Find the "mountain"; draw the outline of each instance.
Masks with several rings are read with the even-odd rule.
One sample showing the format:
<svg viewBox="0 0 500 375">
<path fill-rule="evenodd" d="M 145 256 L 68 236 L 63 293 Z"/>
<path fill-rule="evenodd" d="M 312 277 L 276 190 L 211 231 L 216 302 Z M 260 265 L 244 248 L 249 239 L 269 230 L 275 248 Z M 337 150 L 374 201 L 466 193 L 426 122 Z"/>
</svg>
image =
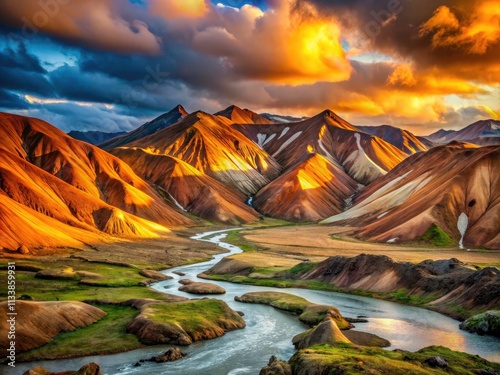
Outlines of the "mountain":
<svg viewBox="0 0 500 375">
<path fill-rule="evenodd" d="M 328 159 L 333 164 L 345 171 L 348 175 L 359 183 L 365 185 L 384 175 L 408 156 L 403 152 L 387 142 L 377 137 L 364 133 L 331 111 L 327 110 L 317 115 L 298 123 L 264 125 L 233 125 L 236 129 L 253 141 L 274 158 L 286 169 L 291 167 L 305 155 L 312 153 L 317 153 Z"/>
<path fill-rule="evenodd" d="M 441 130 L 428 136 L 427 138 L 437 143 L 445 144 L 454 141 L 461 141 L 476 144 L 481 146 L 490 145 L 500 145 L 500 121 L 491 120 L 482 120 L 474 123 L 461 130 L 457 131 L 449 130 L 451 131 Z"/>
<path fill-rule="evenodd" d="M 259 115 L 267 119 L 272 123 L 291 123 L 303 121 L 307 119 L 307 117 L 299 117 L 289 116 L 279 115 L 267 113 L 262 113 Z"/>
<path fill-rule="evenodd" d="M 306 155 L 300 162 L 286 171 L 278 178 L 260 190 L 255 197 L 254 204 L 264 215 L 291 221 L 317 221 L 342 212 L 346 204 L 346 200 L 357 190 L 357 183 L 352 179 L 340 168 L 321 155 L 315 153 Z"/>
<path fill-rule="evenodd" d="M 373 241 L 394 242 L 406 241 L 441 235 L 443 231 L 457 242 L 462 242 L 466 246 L 483 246 L 489 248 L 500 248 L 500 176 L 497 169 L 500 164 L 500 146 L 481 147 L 457 142 L 453 142 L 446 146 L 441 146 L 411 156 L 384 176 L 369 186 L 355 199 L 353 207 L 345 212 L 327 219 L 324 223 L 348 224 L 358 227 L 357 236 Z"/>
<path fill-rule="evenodd" d="M 434 146 L 434 143 L 423 137 L 419 137 L 408 131 L 388 125 L 382 125 L 380 126 L 357 126 L 358 129 L 364 132 L 378 137 L 393 145 L 402 151 L 408 154 L 412 154 L 419 152 L 426 151 Z"/>
<path fill-rule="evenodd" d="M 67 134 L 75 139 L 95 145 L 102 143 L 108 140 L 125 134 L 125 132 L 110 133 L 98 131 L 88 131 L 84 132 L 80 131 L 71 131 Z"/>
<path fill-rule="evenodd" d="M 167 204 L 153 187 L 136 175 L 129 166 L 119 159 L 94 146 L 74 139 L 46 122 L 32 118 L 0 113 L 0 247 L 15 249 L 22 245 L 32 248 L 42 246 L 78 246 L 85 242 L 94 242 L 110 236 L 129 237 L 154 237 L 167 232 L 169 227 L 193 224 L 191 220 Z"/>
<path fill-rule="evenodd" d="M 234 123 L 241 124 L 270 124 L 273 122 L 268 119 L 248 109 L 242 109 L 234 105 L 229 106 L 229 107 L 222 111 L 215 113 L 216 116 L 221 116 L 225 117 L 229 119 Z"/>
<path fill-rule="evenodd" d="M 118 137 L 109 140 L 99 145 L 102 149 L 109 151 L 114 148 L 122 146 L 154 133 L 180 121 L 182 119 L 189 115 L 181 105 L 177 105 L 175 108 L 164 114 L 130 132 Z"/>
<path fill-rule="evenodd" d="M 142 149 L 132 148 L 117 148 L 111 152 L 120 158 L 133 168 L 138 175 L 160 188 L 183 210 L 208 220 L 218 222 L 235 225 L 256 221 L 260 215 L 249 206 L 244 203 L 246 199 L 245 195 L 228 187 L 179 159 L 165 155 L 151 154 Z"/>
<path fill-rule="evenodd" d="M 127 145 L 128 148 L 141 148 L 152 154 L 172 156 L 189 164 L 199 171 L 204 173 L 232 188 L 238 190 L 246 195 L 252 195 L 277 177 L 281 171 L 281 167 L 269 154 L 239 132 L 232 126 L 233 122 L 224 116 L 212 115 L 199 111 L 188 116 L 176 124 L 133 142 Z"/>
</svg>

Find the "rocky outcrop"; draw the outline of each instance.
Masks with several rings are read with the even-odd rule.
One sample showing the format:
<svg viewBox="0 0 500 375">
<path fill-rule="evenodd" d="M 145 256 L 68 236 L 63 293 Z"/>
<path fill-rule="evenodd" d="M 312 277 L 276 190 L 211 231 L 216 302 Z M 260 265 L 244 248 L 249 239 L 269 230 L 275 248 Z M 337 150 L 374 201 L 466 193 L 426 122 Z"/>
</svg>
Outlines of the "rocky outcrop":
<svg viewBox="0 0 500 375">
<path fill-rule="evenodd" d="M 434 297 L 428 306 L 440 311 L 448 312 L 447 308 L 453 304 L 462 306 L 466 309 L 473 310 L 493 309 L 500 304 L 500 270 L 494 267 L 489 267 L 478 271 L 455 259 L 433 261 L 427 260 L 417 264 L 406 262 L 397 262 L 386 256 L 361 254 L 355 257 L 336 256 L 327 259 L 311 270 L 300 274 L 300 278 L 320 280 L 336 286 L 350 290 L 360 289 L 380 293 L 405 292 L 407 296 Z"/>
<path fill-rule="evenodd" d="M 261 370 L 258 375 L 292 375 L 292 372 L 291 367 L 289 363 L 285 361 L 277 359 L 275 356 L 271 356 L 267 366 L 261 369 Z"/>
<path fill-rule="evenodd" d="M 165 344 L 186 346 L 196 341 L 212 339 L 222 336 L 227 332 L 245 327 L 245 323 L 239 314 L 230 308 L 225 302 L 214 299 L 204 299 L 200 300 L 190 300 L 182 302 L 153 302 L 140 304 L 141 313 L 127 326 L 127 331 L 134 334 L 145 344 Z"/>
<path fill-rule="evenodd" d="M 333 318 L 327 317 L 326 319 L 314 328 L 310 330 L 297 335 L 291 340 L 297 349 L 303 349 L 315 345 L 334 345 L 337 343 L 351 343 L 351 341 L 341 332 Z"/>
<path fill-rule="evenodd" d="M 286 293 L 274 292 L 251 292 L 243 295 L 234 297 L 236 301 L 246 303 L 256 303 L 269 305 L 278 309 L 290 312 L 298 315 L 299 320 L 311 326 L 317 325 L 327 316 L 333 318 L 341 329 L 348 329 L 353 327 L 340 313 L 338 309 L 332 306 L 314 304 L 301 297 Z"/>
<path fill-rule="evenodd" d="M 500 311 L 488 311 L 484 313 L 479 314 L 472 317 L 460 324 L 460 328 L 464 330 L 482 335 L 492 335 L 500 337 Z"/>
<path fill-rule="evenodd" d="M 225 289 L 217 285 L 209 283 L 197 282 L 193 282 L 182 286 L 177 290 L 193 294 L 224 294 L 226 293 Z"/>
<path fill-rule="evenodd" d="M 164 353 L 158 356 L 151 357 L 151 361 L 153 361 L 157 363 L 162 363 L 176 361 L 182 359 L 185 355 L 180 349 L 176 347 L 177 348 L 172 348 L 168 350 Z"/>
<path fill-rule="evenodd" d="M 99 320 L 108 314 L 98 308 L 82 302 L 70 301 L 45 302 L 27 301 L 17 300 L 16 303 L 16 349 L 18 353 L 24 352 L 44 345 L 53 340 L 59 333 L 71 331 L 87 326 Z M 8 307 L 7 300 L 0 303 L 0 314 L 7 317 Z M 0 335 L 0 347 L 5 348 L 9 347 L 8 345 L 7 335 Z M 1 332 L 8 332 L 7 320 L 2 319 L 1 326 Z"/>
<path fill-rule="evenodd" d="M 142 269 L 139 273 L 140 273 L 140 275 L 152 280 L 159 281 L 169 280 L 173 278 L 164 274 L 158 271 L 149 269 Z"/>
<path fill-rule="evenodd" d="M 334 347 L 325 346 L 303 349 L 294 354 L 289 362 L 294 375 L 354 374 L 385 374 L 396 375 L 419 374 L 462 374 L 466 375 L 489 374 L 497 374 L 500 370 L 500 364 L 486 361 L 478 356 L 455 352 L 447 348 L 435 346 L 422 349 L 414 353 L 399 350 L 391 351 L 375 348 L 363 348 L 344 344 Z"/>
<path fill-rule="evenodd" d="M 54 373 L 49 371 L 42 367 L 37 367 L 27 371 L 22 375 L 102 375 L 102 373 L 99 365 L 95 363 L 90 363 L 83 366 L 77 371 L 67 371 Z"/>
</svg>

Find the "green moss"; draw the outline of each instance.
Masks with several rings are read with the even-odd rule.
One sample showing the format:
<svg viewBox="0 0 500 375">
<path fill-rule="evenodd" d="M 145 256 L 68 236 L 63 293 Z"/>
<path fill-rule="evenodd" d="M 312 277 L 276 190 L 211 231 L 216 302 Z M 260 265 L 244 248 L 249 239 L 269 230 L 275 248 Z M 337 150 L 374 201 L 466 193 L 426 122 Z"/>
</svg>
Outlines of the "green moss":
<svg viewBox="0 0 500 375">
<path fill-rule="evenodd" d="M 306 261 L 301 263 L 300 263 L 288 270 L 287 274 L 294 276 L 301 274 L 303 274 L 311 270 L 316 267 L 319 263 L 315 262 Z"/>
<path fill-rule="evenodd" d="M 348 328 L 351 325 L 344 319 L 336 308 L 332 306 L 314 304 L 301 297 L 292 294 L 277 292 L 255 292 L 251 293 L 247 293 L 242 296 L 234 299 L 240 302 L 262 304 L 271 306 L 281 310 L 287 311 L 297 315 L 299 315 L 299 320 L 311 326 L 313 326 L 319 323 L 325 318 L 328 311 L 330 311 L 340 329 Z"/>
<path fill-rule="evenodd" d="M 193 300 L 184 302 L 153 304 L 147 307 L 147 316 L 151 321 L 159 323 L 167 323 L 180 326 L 193 338 L 199 333 L 211 328 L 220 321 L 231 319 L 243 322 L 242 318 L 235 312 L 230 309 L 223 301 L 215 299 L 205 299 L 201 300 Z"/>
<path fill-rule="evenodd" d="M 95 299 L 106 299 L 116 301 L 125 301 L 132 298 L 142 298 L 165 299 L 164 295 L 149 288 L 137 286 L 137 283 L 126 286 L 115 286 L 118 285 L 124 285 L 120 282 L 106 284 L 102 283 L 93 286 L 80 284 L 77 280 L 49 280 L 36 278 L 34 272 L 18 271 L 16 274 L 16 291 L 18 295 L 28 295 L 35 300 L 43 301 L 60 300 L 75 300 L 79 301 Z M 7 273 L 0 273 L 0 283 L 6 284 L 5 278 Z M 1 290 L 1 296 L 6 298 L 6 291 Z M 145 278 L 141 276 L 136 280 L 142 280 Z"/>
<path fill-rule="evenodd" d="M 224 240 L 226 242 L 239 247 L 244 251 L 242 252 L 254 252 L 258 250 L 251 244 L 245 241 L 242 237 L 239 231 L 240 230 L 234 230 L 229 232 Z"/>
<path fill-rule="evenodd" d="M 449 247 L 455 245 L 455 243 L 452 238 L 441 229 L 437 224 L 433 223 L 425 233 L 422 237 L 423 241 L 430 243 L 434 246 L 441 247 Z"/>
<path fill-rule="evenodd" d="M 494 373 L 500 370 L 500 364 L 490 363 L 477 356 L 456 352 L 446 348 L 436 346 L 423 349 L 415 353 L 400 351 L 389 351 L 376 348 L 366 348 L 354 346 L 347 344 L 339 344 L 335 346 L 315 346 L 297 352 L 290 360 L 294 373 L 301 369 L 307 368 L 310 373 L 333 374 L 392 374 L 396 375 L 417 374 L 423 375 L 432 374 L 445 374 L 468 375 L 476 374 L 480 371 L 490 371 Z M 430 367 L 424 363 L 427 358 L 439 356 L 448 361 L 448 367 L 444 369 Z"/>
<path fill-rule="evenodd" d="M 41 347 L 19 355 L 18 358 L 21 361 L 28 361 L 50 359 L 74 357 L 114 353 L 126 351 L 143 347 L 135 335 L 126 333 L 126 326 L 138 315 L 139 311 L 134 308 L 114 305 L 99 305 L 98 307 L 106 312 L 108 315 L 97 322 L 87 327 L 81 328 L 74 331 L 60 334 L 51 342 Z"/>
</svg>

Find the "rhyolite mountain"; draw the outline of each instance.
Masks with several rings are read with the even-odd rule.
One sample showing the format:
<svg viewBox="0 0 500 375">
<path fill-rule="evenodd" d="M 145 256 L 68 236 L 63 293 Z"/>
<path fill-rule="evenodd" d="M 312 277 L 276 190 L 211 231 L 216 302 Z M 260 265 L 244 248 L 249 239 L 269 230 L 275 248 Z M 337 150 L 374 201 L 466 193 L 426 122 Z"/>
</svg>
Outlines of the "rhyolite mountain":
<svg viewBox="0 0 500 375">
<path fill-rule="evenodd" d="M 129 237 L 154 237 L 168 232 L 170 228 L 194 224 L 192 215 L 214 222 L 236 225 L 256 221 L 262 215 L 298 222 L 323 222 L 353 226 L 358 237 L 374 241 L 391 242 L 419 240 L 431 231 L 438 231 L 467 246 L 500 248 L 499 177 L 498 147 L 479 147 L 469 143 L 459 142 L 432 148 L 433 144 L 396 127 L 357 128 L 329 110 L 301 121 L 290 123 L 271 123 L 254 112 L 231 106 L 213 115 L 200 111 L 188 114 L 180 105 L 131 132 L 101 144 L 107 151 L 72 138 L 42 120 L 7 114 L 0 115 L 0 246 L 8 248 L 69 245 L 74 246 L 104 240 L 110 236 Z M 492 138 L 493 124 L 472 125 L 463 137 L 482 134 Z"/>
<path fill-rule="evenodd" d="M 111 152 L 130 165 L 136 173 L 147 181 L 162 189 L 174 202 L 180 209 L 211 221 L 237 225 L 241 223 L 247 223 L 255 221 L 259 218 L 259 214 L 249 206 L 245 204 L 246 196 L 240 192 L 225 185 L 180 159 L 166 155 L 153 154 L 139 148 L 117 148 Z"/>
<path fill-rule="evenodd" d="M 249 138 L 274 158 L 286 169 L 301 160 L 303 156 L 312 153 L 318 153 L 343 170 L 353 179 L 359 183 L 365 185 L 384 175 L 409 155 L 394 146 L 378 137 L 362 132 L 358 129 L 331 111 L 327 110 L 306 120 L 297 123 L 266 125 L 234 125 L 236 129 Z"/>
<path fill-rule="evenodd" d="M 0 114 L 0 248 L 15 249 L 23 245 L 31 249 L 40 246 L 80 246 L 84 243 L 94 242 L 110 236 L 141 237 L 154 237 L 168 232 L 168 228 L 193 224 L 192 220 L 186 217 L 175 208 L 168 205 L 152 186 L 135 174 L 125 162 L 92 145 L 76 140 L 49 124 L 41 120 L 4 113 Z"/>
<path fill-rule="evenodd" d="M 234 105 L 232 105 L 222 111 L 215 113 L 215 115 L 220 116 L 226 117 L 234 123 L 241 124 L 270 124 L 274 122 L 267 118 L 260 115 L 248 109 L 242 109 Z"/>
<path fill-rule="evenodd" d="M 168 112 L 159 116 L 153 120 L 144 124 L 131 132 L 125 134 L 108 140 L 109 141 L 104 142 L 99 145 L 102 149 L 109 150 L 124 145 L 137 140 L 154 133 L 180 121 L 188 115 L 187 111 L 180 105 L 178 105 Z"/>
<path fill-rule="evenodd" d="M 201 172 L 205 173 L 228 186 L 241 192 L 246 195 L 252 195 L 279 176 L 282 168 L 275 159 L 253 142 L 231 126 L 233 122 L 224 116 L 210 114 L 199 111 L 189 115 L 179 122 L 153 134 L 122 146 L 129 148 L 140 148 L 151 154 L 172 156 L 189 164 Z"/>
<path fill-rule="evenodd" d="M 91 144 L 96 145 L 100 144 L 108 140 L 125 134 L 125 132 L 119 132 L 111 133 L 99 131 L 77 131 L 73 130 L 68 133 L 68 135 L 75 139 L 83 141 Z"/>
<path fill-rule="evenodd" d="M 281 176 L 260 190 L 255 197 L 254 205 L 265 215 L 290 221 L 300 222 L 307 221 L 317 221 L 343 211 L 347 200 L 358 189 L 358 184 L 341 169 L 338 165 L 334 164 L 322 155 L 314 153 L 304 155 L 301 161 L 285 171 Z"/>
<path fill-rule="evenodd" d="M 349 224 L 358 227 L 357 235 L 370 241 L 399 242 L 421 239 L 427 233 L 431 234 L 441 230 L 465 246 L 483 246 L 489 248 L 500 248 L 500 146 L 479 147 L 465 143 L 453 142 L 445 146 L 441 146 L 411 156 L 365 189 L 354 200 L 354 206 L 345 212 L 327 219 L 323 223 Z"/>
<path fill-rule="evenodd" d="M 500 145 L 500 121 L 490 119 L 488 120 L 484 120 L 478 121 L 458 131 L 450 130 L 444 130 L 442 129 L 426 137 L 428 139 L 439 144 L 445 144 L 454 141 L 461 141 L 476 144 L 481 146 L 494 145 Z"/>
<path fill-rule="evenodd" d="M 419 137 L 408 131 L 400 128 L 388 125 L 382 125 L 380 126 L 356 126 L 359 130 L 376 136 L 388 142 L 407 154 L 412 154 L 419 152 L 426 151 L 435 146 L 432 141 L 429 140 L 424 137 Z"/>
</svg>

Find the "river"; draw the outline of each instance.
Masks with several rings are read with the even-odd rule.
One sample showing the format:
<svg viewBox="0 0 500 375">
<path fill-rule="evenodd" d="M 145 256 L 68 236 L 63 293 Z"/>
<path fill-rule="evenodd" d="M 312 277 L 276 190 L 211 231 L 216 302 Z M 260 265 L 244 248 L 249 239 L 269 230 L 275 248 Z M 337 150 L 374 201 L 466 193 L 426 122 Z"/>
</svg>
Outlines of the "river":
<svg viewBox="0 0 500 375">
<path fill-rule="evenodd" d="M 345 317 L 368 316 L 369 323 L 356 324 L 357 329 L 369 332 L 388 339 L 393 344 L 388 350 L 397 348 L 411 351 L 415 351 L 430 345 L 442 345 L 452 349 L 478 355 L 489 360 L 500 362 L 500 339 L 488 336 L 480 336 L 462 331 L 458 328 L 458 322 L 436 312 L 386 301 L 337 293 L 299 289 L 280 289 L 210 281 L 221 286 L 226 290 L 226 294 L 215 297 L 225 301 L 235 310 L 243 312 L 247 325 L 245 329 L 231 332 L 218 339 L 196 343 L 183 349 L 188 357 L 176 362 L 160 364 L 146 362 L 139 367 L 132 366 L 139 360 L 157 355 L 166 350 L 170 346 L 157 346 L 114 355 L 96 356 L 73 359 L 20 364 L 12 374 L 21 374 L 27 369 L 36 366 L 43 366 L 52 371 L 76 369 L 89 362 L 96 362 L 100 364 L 104 374 L 199 375 L 235 375 L 258 374 L 261 368 L 266 365 L 270 356 L 275 354 L 278 358 L 287 359 L 293 355 L 294 349 L 291 340 L 293 336 L 307 329 L 295 316 L 268 306 L 239 303 L 233 298 L 249 292 L 260 291 L 280 291 L 297 295 L 316 303 L 336 306 Z M 223 242 L 227 231 L 218 231 L 199 234 L 191 238 L 213 243 L 230 251 L 215 256 L 211 261 L 169 269 L 163 272 L 174 279 L 157 283 L 152 286 L 155 290 L 186 297 L 193 298 L 193 296 L 177 290 L 180 285 L 177 281 L 182 278 L 197 279 L 197 275 L 210 268 L 226 256 L 242 252 L 240 248 Z M 182 277 L 172 272 L 186 273 Z"/>
</svg>

